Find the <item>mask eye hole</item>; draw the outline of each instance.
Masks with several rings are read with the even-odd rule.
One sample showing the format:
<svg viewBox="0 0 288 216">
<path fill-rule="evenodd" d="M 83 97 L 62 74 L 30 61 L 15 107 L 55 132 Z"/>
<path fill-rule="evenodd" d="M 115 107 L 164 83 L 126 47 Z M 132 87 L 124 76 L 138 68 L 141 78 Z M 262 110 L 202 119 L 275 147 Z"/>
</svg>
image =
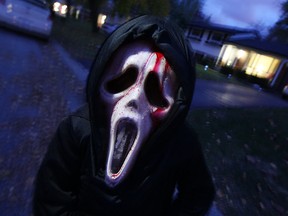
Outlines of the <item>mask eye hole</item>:
<svg viewBox="0 0 288 216">
<path fill-rule="evenodd" d="M 107 82 L 105 86 L 105 88 L 109 93 L 114 94 L 119 93 L 127 89 L 135 83 L 137 79 L 138 73 L 138 69 L 134 66 L 128 66 L 130 67 L 126 68 L 122 74 Z"/>
<path fill-rule="evenodd" d="M 169 106 L 167 99 L 166 100 L 163 94 L 159 79 L 156 73 L 154 72 L 150 72 L 147 77 L 144 88 L 145 89 L 145 93 L 148 100 L 151 105 L 156 107 L 165 108 Z"/>
</svg>

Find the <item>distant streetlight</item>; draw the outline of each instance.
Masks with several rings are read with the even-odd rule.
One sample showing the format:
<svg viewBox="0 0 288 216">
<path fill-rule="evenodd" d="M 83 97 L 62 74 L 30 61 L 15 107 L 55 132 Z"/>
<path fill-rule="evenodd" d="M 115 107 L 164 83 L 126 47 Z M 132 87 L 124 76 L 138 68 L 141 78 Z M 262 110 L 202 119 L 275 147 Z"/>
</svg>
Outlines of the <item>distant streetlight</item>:
<svg viewBox="0 0 288 216">
<path fill-rule="evenodd" d="M 100 29 L 105 22 L 107 17 L 107 16 L 103 14 L 99 14 L 98 17 L 97 21 L 97 25 Z"/>
</svg>

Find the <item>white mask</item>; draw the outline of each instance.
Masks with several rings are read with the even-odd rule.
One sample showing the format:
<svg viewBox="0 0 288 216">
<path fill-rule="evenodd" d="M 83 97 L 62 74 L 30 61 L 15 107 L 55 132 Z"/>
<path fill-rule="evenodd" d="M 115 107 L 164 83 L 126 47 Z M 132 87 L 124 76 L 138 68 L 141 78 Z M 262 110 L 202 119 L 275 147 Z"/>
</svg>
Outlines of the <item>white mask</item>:
<svg viewBox="0 0 288 216">
<path fill-rule="evenodd" d="M 140 150 L 147 140 L 155 130 L 166 118 L 174 102 L 177 84 L 175 75 L 162 53 L 152 51 L 152 47 L 145 43 L 136 42 L 122 47 L 118 50 L 108 66 L 103 76 L 100 88 L 100 96 L 105 105 L 108 116 L 108 125 L 110 126 L 109 145 L 106 169 L 106 182 L 110 185 L 116 185 L 125 178 L 127 174 L 131 169 Z"/>
</svg>

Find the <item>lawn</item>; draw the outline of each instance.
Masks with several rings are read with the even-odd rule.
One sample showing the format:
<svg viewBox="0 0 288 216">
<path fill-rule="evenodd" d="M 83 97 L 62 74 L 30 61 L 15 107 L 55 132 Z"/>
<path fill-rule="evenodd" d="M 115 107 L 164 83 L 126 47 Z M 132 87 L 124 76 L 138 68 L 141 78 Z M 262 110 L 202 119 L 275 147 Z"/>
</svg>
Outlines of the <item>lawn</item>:
<svg viewBox="0 0 288 216">
<path fill-rule="evenodd" d="M 196 77 L 199 79 L 211 80 L 213 81 L 220 82 L 224 82 L 233 83 L 239 85 L 247 85 L 247 82 L 238 78 L 232 76 L 228 76 L 224 74 L 223 74 L 218 71 L 214 69 L 208 68 L 205 71 L 205 66 L 198 64 L 196 64 Z"/>
<path fill-rule="evenodd" d="M 254 216 L 257 215 L 288 215 L 288 174 L 287 170 L 288 164 L 288 130 L 287 126 L 288 114 L 288 109 L 224 109 L 195 109 L 188 115 L 188 120 L 192 127 L 196 130 L 203 145 L 203 149 L 216 186 L 216 203 L 223 214 L 231 216 L 236 215 Z M 107 35 L 92 32 L 90 24 L 82 21 L 68 20 L 64 22 L 57 20 L 54 27 L 52 39 L 57 41 L 77 60 L 85 64 L 90 64 L 94 57 L 97 49 Z M 234 78 L 228 78 L 224 75 L 211 69 L 205 70 L 203 66 L 197 64 L 197 78 L 213 80 L 220 82 L 240 82 Z"/>
<path fill-rule="evenodd" d="M 287 215 L 288 211 L 287 205 L 288 201 L 288 175 L 287 171 L 288 161 L 288 131 L 287 127 L 288 109 L 202 109 L 200 110 L 194 110 L 188 115 L 188 120 L 191 125 L 199 133 L 199 138 L 202 143 L 207 162 L 213 176 L 216 187 L 216 202 L 221 211 L 225 215 L 252 215 Z"/>
<path fill-rule="evenodd" d="M 197 78 L 209 80 L 214 80 L 220 82 L 226 82 L 231 80 L 226 76 L 227 75 L 222 74 L 217 71 L 210 68 L 207 68 L 205 71 L 205 66 L 198 64 L 196 64 L 196 74 Z"/>
</svg>

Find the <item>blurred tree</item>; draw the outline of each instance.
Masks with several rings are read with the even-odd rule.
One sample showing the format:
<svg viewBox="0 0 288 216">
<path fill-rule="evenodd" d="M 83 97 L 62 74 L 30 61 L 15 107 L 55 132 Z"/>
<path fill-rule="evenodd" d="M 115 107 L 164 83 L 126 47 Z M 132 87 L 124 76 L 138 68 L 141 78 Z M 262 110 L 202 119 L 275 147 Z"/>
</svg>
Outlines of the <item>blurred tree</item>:
<svg viewBox="0 0 288 216">
<path fill-rule="evenodd" d="M 126 16 L 126 17 L 144 14 L 150 14 L 158 16 L 168 16 L 182 27 L 186 27 L 192 20 L 199 19 L 203 20 L 206 18 L 202 12 L 202 8 L 205 0 L 114 0 L 115 6 L 115 11 L 118 12 L 120 16 Z M 207 21 L 210 19 L 208 18 L 205 20 Z"/>
<path fill-rule="evenodd" d="M 91 0 L 73 0 L 73 3 L 77 5 L 81 5 L 86 8 L 89 8 L 89 1 Z"/>
<path fill-rule="evenodd" d="M 287 0 L 281 4 L 282 14 L 279 19 L 271 29 L 269 35 L 268 34 L 267 39 L 277 41 L 284 43 L 288 43 L 288 0 Z"/>
<path fill-rule="evenodd" d="M 150 14 L 158 16 L 166 16 L 169 14 L 170 8 L 170 2 L 166 0 L 118 0 L 114 0 L 115 6 L 115 11 L 119 13 L 120 16 L 122 16 L 126 17 L 144 14 Z"/>
<path fill-rule="evenodd" d="M 103 5 L 108 1 L 106 0 L 89 0 L 89 5 L 91 13 L 92 30 L 94 32 L 100 31 L 99 30 L 99 26 L 98 28 L 97 22 L 98 16 L 101 11 L 100 10 Z"/>
<path fill-rule="evenodd" d="M 197 21 L 201 20 L 201 21 L 205 20 L 208 21 L 209 19 L 208 17 L 207 20 L 202 12 L 202 9 L 204 4 L 204 0 L 170 0 L 171 8 L 170 17 L 182 27 L 185 28 L 192 20 Z"/>
<path fill-rule="evenodd" d="M 113 0 L 114 10 L 114 14 L 118 13 L 119 16 L 124 17 L 133 17 L 139 15 L 146 14 L 150 14 L 163 17 L 168 16 L 182 27 L 186 27 L 192 20 L 198 19 L 204 20 L 205 18 L 202 12 L 202 8 L 205 0 Z M 88 0 L 91 13 L 91 18 L 93 26 L 93 31 L 98 31 L 97 23 L 97 19 L 100 12 L 100 8 L 104 6 L 110 0 Z"/>
<path fill-rule="evenodd" d="M 71 3 L 72 3 L 71 0 L 66 0 L 67 8 L 67 12 L 66 16 L 69 17 L 70 17 Z"/>
</svg>

